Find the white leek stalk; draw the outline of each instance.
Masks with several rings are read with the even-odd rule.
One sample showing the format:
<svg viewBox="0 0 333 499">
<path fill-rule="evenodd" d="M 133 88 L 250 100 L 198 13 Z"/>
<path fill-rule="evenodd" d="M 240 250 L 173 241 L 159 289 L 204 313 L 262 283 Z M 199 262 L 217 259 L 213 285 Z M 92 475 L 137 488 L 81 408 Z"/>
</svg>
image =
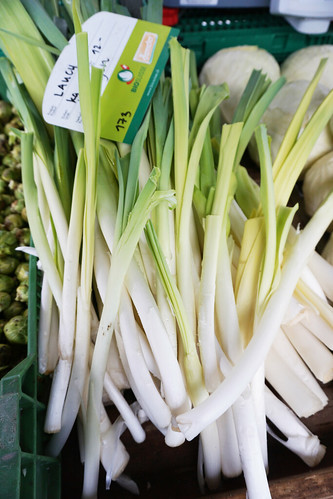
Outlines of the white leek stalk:
<svg viewBox="0 0 333 499">
<path fill-rule="evenodd" d="M 257 325 L 254 335 L 239 361 L 219 387 L 203 402 L 192 410 L 177 417 L 178 424 L 188 440 L 195 437 L 204 428 L 219 417 L 237 398 L 244 389 L 266 356 L 277 333 L 301 272 L 317 243 L 331 222 L 331 215 L 333 207 L 333 194 L 331 194 L 317 211 L 307 225 L 297 236 L 297 240 L 289 250 L 281 272 L 279 285 L 272 294 L 268 302 L 260 320 Z"/>
</svg>

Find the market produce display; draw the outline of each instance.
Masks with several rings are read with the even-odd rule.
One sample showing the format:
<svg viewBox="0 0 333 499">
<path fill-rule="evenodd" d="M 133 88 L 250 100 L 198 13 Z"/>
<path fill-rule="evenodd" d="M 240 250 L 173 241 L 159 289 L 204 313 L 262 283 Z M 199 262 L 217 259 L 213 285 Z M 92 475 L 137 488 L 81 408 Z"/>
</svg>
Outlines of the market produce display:
<svg viewBox="0 0 333 499">
<path fill-rule="evenodd" d="M 220 84 L 222 81 L 227 83 L 231 91 L 228 99 L 221 103 L 220 107 L 223 118 L 226 122 L 231 122 L 235 111 L 253 69 L 259 69 L 263 71 L 271 81 L 275 81 L 280 77 L 281 73 L 280 66 L 274 57 L 268 51 L 257 46 L 249 45 L 243 45 L 222 49 L 218 51 L 205 62 L 200 72 L 199 80 L 201 84 L 209 85 Z"/>
<path fill-rule="evenodd" d="M 120 437 L 127 429 L 137 444 L 145 439 L 145 422 L 149 420 L 163 436 L 167 446 L 176 447 L 198 436 L 198 480 L 202 491 L 218 489 L 224 477 L 244 476 L 249 499 L 270 498 L 267 434 L 273 437 L 311 467 L 317 465 L 325 454 L 325 447 L 301 420 L 325 408 L 328 400 L 322 385 L 333 380 L 333 267 L 316 249 L 333 220 L 333 192 L 328 192 L 302 227 L 294 222 L 299 207 L 290 198 L 315 145 L 333 116 L 333 90 L 325 92 L 308 119 L 307 113 L 328 61 L 322 58 L 310 76 L 273 158 L 265 113 L 288 85 L 283 75 L 270 78 L 262 68 L 251 69 L 228 122 L 221 118 L 221 105 L 233 95 L 232 83 L 200 81 L 193 54 L 173 37 L 170 42 L 170 75 L 163 75 L 131 146 L 100 137 L 102 67 L 89 66 L 88 35 L 82 29 L 82 22 L 99 10 L 89 2 L 75 2 L 50 16 L 38 1 L 3 0 L 0 4 L 0 46 L 6 56 L 0 59 L 0 70 L 7 86 L 9 99 L 21 118 L 24 129 L 18 133 L 21 146 L 22 178 L 29 226 L 43 275 L 38 340 L 40 373 L 50 374 L 52 381 L 44 430 L 51 435 L 48 451 L 51 456 L 59 455 L 77 421 L 80 430 L 80 454 L 84 465 L 83 498 L 97 497 L 99 476 L 103 473 L 107 489 L 115 482 L 137 493 L 137 485 L 125 472 L 130 457 Z M 42 97 L 56 59 L 73 33 L 76 41 L 77 71 L 83 133 L 47 125 L 42 117 Z M 258 153 L 259 179 L 254 181 L 242 161 L 254 134 Z M 158 22 L 161 2 L 146 3 L 142 16 Z M 23 300 L 26 295 L 24 265 L 18 266 L 14 277 L 23 279 L 16 296 Z M 21 339 L 24 320 L 17 319 L 6 327 Z M 69 31 L 61 32 L 53 21 L 63 15 Z M 107 405 L 114 404 L 119 416 L 111 421 Z M 124 8 L 104 1 L 103 6 L 124 14 Z M 129 403 L 124 391 L 131 390 L 134 402 Z"/>
<path fill-rule="evenodd" d="M 275 58 L 270 53 L 256 46 L 247 45 L 236 47 L 226 48 L 219 51 L 206 61 L 200 73 L 200 80 L 202 84 L 219 84 L 226 81 L 230 89 L 230 98 L 220 104 L 223 120 L 230 123 L 245 87 L 250 73 L 255 69 L 263 71 L 274 82 L 281 76 L 286 79 L 286 83 L 267 109 L 263 115 L 262 120 L 266 127 L 271 140 L 270 148 L 273 161 L 275 160 L 278 150 L 306 89 L 321 59 L 326 59 L 326 65 L 319 83 L 314 92 L 303 119 L 301 130 L 303 130 L 310 118 L 332 88 L 331 69 L 333 62 L 333 51 L 331 45 L 309 46 L 292 53 L 280 66 Z M 333 144 L 333 136 L 331 126 L 328 122 L 313 147 L 304 165 L 304 170 L 321 157 L 332 150 Z M 249 151 L 252 159 L 259 165 L 259 156 L 254 136 L 249 145 Z M 237 59 L 237 64 L 231 62 Z"/>
<path fill-rule="evenodd" d="M 289 55 L 281 64 L 281 74 L 286 78 L 288 82 L 299 80 L 309 80 L 309 76 L 316 68 L 322 58 L 327 58 L 327 63 L 321 79 L 321 84 L 328 88 L 332 88 L 333 82 L 332 76 L 333 62 L 333 46 L 331 45 L 324 44 L 317 46 L 309 46 L 298 50 Z"/>
<path fill-rule="evenodd" d="M 22 360 L 26 355 L 27 334 L 28 276 L 28 263 L 27 258 L 23 252 L 17 250 L 17 247 L 30 246 L 30 236 L 25 205 L 21 175 L 21 166 L 20 143 L 13 130 L 23 128 L 17 113 L 10 103 L 2 100 L 0 104 L 0 170 L 1 174 L 0 181 L 0 214 L 1 218 L 0 225 L 0 315 L 1 326 L 0 333 L 0 378 Z"/>
</svg>

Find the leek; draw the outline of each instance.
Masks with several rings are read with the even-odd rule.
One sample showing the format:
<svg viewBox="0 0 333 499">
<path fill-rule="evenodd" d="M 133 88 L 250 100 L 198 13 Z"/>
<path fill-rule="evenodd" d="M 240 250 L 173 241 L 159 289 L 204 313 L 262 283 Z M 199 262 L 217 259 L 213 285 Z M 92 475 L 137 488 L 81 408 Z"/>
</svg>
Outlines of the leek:
<svg viewBox="0 0 333 499">
<path fill-rule="evenodd" d="M 176 418 L 187 439 L 193 439 L 204 427 L 212 422 L 232 404 L 244 389 L 264 359 L 273 341 L 298 281 L 300 273 L 321 237 L 329 225 L 331 217 L 330 211 L 333 207 L 333 194 L 331 194 L 317 211 L 304 229 L 298 235 L 296 241 L 289 250 L 282 271 L 279 285 L 272 294 L 257 326 L 254 334 L 241 358 L 224 381 L 200 406 L 193 408 L 191 412 L 185 413 Z"/>
<path fill-rule="evenodd" d="M 0 4 L 0 45 L 11 61 L 1 58 L 0 67 L 8 88 L 8 95 L 21 114 L 26 131 L 21 133 L 23 177 L 32 236 L 44 272 L 39 347 L 41 372 L 54 371 L 45 429 L 53 433 L 48 449 L 53 456 L 59 454 L 77 418 L 84 431 L 81 441 L 84 466 L 83 497 L 96 497 L 100 461 L 106 470 L 106 487 L 114 480 L 136 490 L 135 486 L 123 473 L 129 457 L 119 437 L 127 426 L 136 442 L 142 442 L 146 436 L 141 424 L 149 418 L 171 447 L 199 435 L 198 476 L 201 487 L 217 488 L 222 474 L 229 476 L 244 475 L 249 497 L 270 497 L 267 479 L 267 431 L 311 465 L 319 462 L 325 451 L 319 440 L 304 428 L 297 417 L 312 414 L 326 405 L 328 400 L 318 382 L 332 380 L 332 308 L 327 299 L 333 294 L 326 275 L 332 271 L 314 251 L 317 243 L 331 221 L 332 193 L 303 230 L 291 228 L 297 206 L 287 206 L 300 170 L 318 134 L 332 114 L 332 92 L 300 135 L 299 130 L 304 114 L 325 65 L 323 61 L 303 98 L 273 166 L 265 125 L 258 125 L 264 111 L 285 81 L 281 79 L 272 85 L 259 71 L 253 72 L 231 125 L 220 126 L 219 105 L 229 95 L 227 86 L 199 87 L 193 55 L 174 38 L 170 41 L 171 77 L 162 76 L 149 109 L 132 145 L 119 144 L 100 138 L 100 105 L 101 71 L 88 65 L 87 34 L 82 32 L 81 22 L 98 9 L 97 1 L 48 6 L 48 12 L 68 11 L 66 19 L 75 26 L 83 135 L 45 126 L 40 116 L 41 98 L 56 55 L 68 43 L 37 0 L 5 1 Z M 254 182 L 241 164 L 251 134 L 255 133 L 260 157 L 260 186 Z M 120 417 L 111 425 L 102 402 L 111 399 L 119 411 Z M 142 9 L 142 16 L 161 17 L 161 5 L 150 3 Z M 276 389 L 280 397 L 292 406 L 293 413 L 265 388 L 265 378 Z M 266 416 L 287 436 L 283 442 L 265 423 Z M 130 387 L 137 401 L 130 407 L 120 391 Z M 127 10 L 105 0 L 105 9 Z M 13 15 L 22 14 L 24 29 Z M 319 351 L 323 355 L 319 366 L 316 356 Z M 16 72 L 24 83 L 19 85 Z"/>
</svg>

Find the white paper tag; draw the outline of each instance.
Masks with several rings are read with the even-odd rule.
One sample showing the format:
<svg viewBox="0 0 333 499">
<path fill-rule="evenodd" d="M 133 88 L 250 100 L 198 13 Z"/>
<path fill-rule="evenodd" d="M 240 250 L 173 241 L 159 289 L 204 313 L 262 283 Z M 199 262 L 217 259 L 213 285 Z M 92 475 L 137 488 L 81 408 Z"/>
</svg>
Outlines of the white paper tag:
<svg viewBox="0 0 333 499">
<path fill-rule="evenodd" d="M 99 12 L 83 23 L 82 30 L 88 33 L 89 64 L 104 69 L 101 92 L 101 137 L 123 142 L 131 143 L 142 120 L 169 56 L 168 44 L 171 37 L 180 33 L 177 29 L 108 12 Z M 42 109 L 44 120 L 49 124 L 83 132 L 79 99 L 78 74 L 75 36 L 73 36 L 59 57 L 53 69 L 45 90 Z"/>
<path fill-rule="evenodd" d="M 79 95 L 76 48 L 75 36 L 74 35 L 61 53 L 53 70 L 45 91 L 42 110 L 44 119 L 50 124 L 83 132 L 79 102 Z M 104 68 L 101 93 L 103 94 L 106 86 L 127 43 L 137 21 L 136 19 L 107 12 L 100 12 L 88 19 L 82 26 L 82 30 L 88 32 L 89 60 L 90 64 L 100 68 Z"/>
</svg>

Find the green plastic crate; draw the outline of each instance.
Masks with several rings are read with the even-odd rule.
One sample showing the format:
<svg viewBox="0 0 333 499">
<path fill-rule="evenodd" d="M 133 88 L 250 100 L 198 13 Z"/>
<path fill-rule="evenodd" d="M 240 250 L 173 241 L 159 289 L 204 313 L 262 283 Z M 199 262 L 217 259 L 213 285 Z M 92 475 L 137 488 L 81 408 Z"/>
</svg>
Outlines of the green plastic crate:
<svg viewBox="0 0 333 499">
<path fill-rule="evenodd" d="M 29 274 L 28 334 L 27 357 L 7 374 L 0 382 L 0 479 L 1 487 L 0 496 L 4 499 L 60 499 L 61 471 L 59 459 L 52 458 L 45 455 L 45 447 L 47 435 L 43 431 L 43 427 L 46 408 L 45 401 L 48 390 L 48 379 L 37 374 L 37 333 L 40 297 L 40 286 L 35 257 L 30 257 Z"/>
<path fill-rule="evenodd" d="M 180 35 L 179 39 L 182 45 L 193 50 L 196 55 L 199 69 L 205 61 L 216 52 L 223 48 L 240 45 L 256 45 L 270 52 L 280 63 L 291 53 L 299 49 L 312 45 L 333 44 L 333 29 L 323 34 L 313 35 L 299 33 L 292 28 L 283 17 L 270 15 L 267 9 L 234 10 L 216 9 L 184 9 L 179 12 L 179 21 L 176 27 L 180 29 Z"/>
</svg>

